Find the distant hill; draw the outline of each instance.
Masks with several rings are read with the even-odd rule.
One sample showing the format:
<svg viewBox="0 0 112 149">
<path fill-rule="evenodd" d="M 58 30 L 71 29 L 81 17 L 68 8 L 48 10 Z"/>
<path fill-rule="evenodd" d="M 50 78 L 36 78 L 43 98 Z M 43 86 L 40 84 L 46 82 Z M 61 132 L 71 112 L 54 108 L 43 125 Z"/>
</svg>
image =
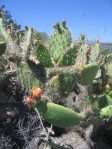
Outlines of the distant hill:
<svg viewBox="0 0 112 149">
<path fill-rule="evenodd" d="M 102 46 L 104 50 L 107 50 L 112 52 L 112 43 L 101 43 L 101 47 Z"/>
<path fill-rule="evenodd" d="M 49 37 L 47 33 L 43 32 L 39 32 L 35 30 L 36 33 L 40 35 L 40 39 L 42 40 L 40 40 L 42 44 L 47 45 L 48 43 L 48 39 Z M 107 50 L 111 52 L 112 50 L 112 43 L 101 43 L 101 45 L 103 49 L 103 50 Z M 87 44 L 91 44 L 90 45 L 94 43 L 93 41 L 88 41 Z M 77 41 L 76 40 L 76 42 L 77 42 Z"/>
<path fill-rule="evenodd" d="M 40 32 L 34 29 L 33 30 L 33 37 L 32 37 L 35 41 L 35 39 L 39 39 L 40 43 L 46 46 L 47 45 L 49 36 L 48 37 L 47 33 L 43 32 Z"/>
<path fill-rule="evenodd" d="M 45 45 L 49 44 L 48 43 L 48 39 L 50 37 L 46 34 L 48 33 L 43 32 L 39 32 L 41 37 L 41 43 Z"/>
</svg>

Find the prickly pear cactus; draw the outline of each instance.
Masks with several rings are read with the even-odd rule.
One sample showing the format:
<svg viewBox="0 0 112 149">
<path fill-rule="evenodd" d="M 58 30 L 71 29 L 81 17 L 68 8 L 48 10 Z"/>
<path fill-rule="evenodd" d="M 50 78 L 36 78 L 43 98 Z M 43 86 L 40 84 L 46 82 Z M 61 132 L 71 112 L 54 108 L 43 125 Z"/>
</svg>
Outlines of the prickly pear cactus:
<svg viewBox="0 0 112 149">
<path fill-rule="evenodd" d="M 35 49 L 36 53 L 38 59 L 46 68 L 53 67 L 52 61 L 50 56 L 49 52 L 44 45 L 39 44 L 37 45 L 37 49 L 36 51 Z"/>
<path fill-rule="evenodd" d="M 3 38 L 7 43 L 9 36 L 6 31 L 3 25 L 3 20 L 4 19 L 0 18 L 0 33 Z"/>
<path fill-rule="evenodd" d="M 3 53 L 4 55 L 4 53 L 6 49 L 6 43 L 4 42 L 0 42 L 0 57 Z"/>
<path fill-rule="evenodd" d="M 107 71 L 108 79 L 108 83 L 112 83 L 112 63 L 108 64 L 107 65 Z"/>
<path fill-rule="evenodd" d="M 73 127 L 75 125 L 79 124 L 84 118 L 81 114 L 74 111 L 68 108 L 64 107 L 63 106 L 52 103 L 42 102 L 43 101 L 38 101 L 34 106 L 42 112 L 42 115 L 45 120 L 50 123 L 54 125 L 55 126 L 62 128 Z"/>
<path fill-rule="evenodd" d="M 67 92 L 67 94 L 73 91 L 76 85 L 76 79 L 74 75 L 75 74 L 69 73 L 62 73 L 64 74 L 59 74 L 60 88 L 62 95 L 66 94 Z"/>
<path fill-rule="evenodd" d="M 29 64 L 23 63 L 22 64 L 21 63 L 19 67 L 18 65 L 17 72 L 17 76 L 18 80 L 22 86 L 22 88 L 26 90 L 26 92 L 29 92 L 30 93 L 32 88 L 35 87 L 39 87 L 39 81 L 34 73 L 33 73 L 28 65 Z"/>
<path fill-rule="evenodd" d="M 86 64 L 87 64 L 87 56 L 86 58 L 87 45 L 86 44 L 82 44 L 79 50 L 78 49 L 78 54 L 76 60 L 75 66 L 77 67 L 81 67 Z"/>
<path fill-rule="evenodd" d="M 71 65 L 74 61 L 75 57 L 76 58 L 77 51 L 75 46 L 72 42 L 72 39 L 71 34 L 69 30 L 66 26 L 66 21 L 64 20 L 62 21 L 62 25 L 61 27 L 59 23 L 56 23 L 54 26 L 54 28 L 55 30 L 50 37 L 48 47 L 47 47 L 49 51 L 51 59 L 52 59 L 52 63 L 55 65 L 61 66 L 65 65 L 68 66 L 66 65 Z M 74 59 L 73 58 L 74 56 Z"/>
<path fill-rule="evenodd" d="M 39 59 L 40 63 L 44 64 L 44 66 L 48 68 L 51 67 L 56 67 L 54 66 L 60 67 L 74 65 L 76 57 L 77 57 L 77 50 L 79 47 L 79 45 L 76 45 L 72 40 L 71 34 L 69 30 L 66 26 L 66 22 L 64 19 L 62 22 L 62 26 L 58 23 L 55 24 L 54 27 L 55 30 L 54 31 L 51 35 L 49 39 L 49 41 L 47 47 L 42 46 L 44 45 L 38 44 L 35 50 L 36 52 L 37 58 Z"/>
<path fill-rule="evenodd" d="M 109 106 L 102 108 L 100 112 L 100 115 L 103 117 L 111 118 L 112 116 L 112 105 L 109 105 Z"/>
<path fill-rule="evenodd" d="M 98 65 L 94 64 L 87 64 L 86 66 L 85 64 L 82 70 L 81 75 L 83 85 L 89 85 L 91 82 L 92 84 L 92 82 L 94 79 L 97 73 L 99 68 Z"/>
<path fill-rule="evenodd" d="M 98 59 L 98 57 L 101 51 L 101 46 L 98 40 L 92 48 L 91 47 L 90 58 L 90 63 L 96 63 L 96 62 Z"/>
<path fill-rule="evenodd" d="M 55 76 L 52 77 L 49 82 L 48 82 L 50 86 L 49 86 L 51 89 L 51 91 L 55 89 L 55 91 L 59 93 L 60 97 L 62 97 L 69 94 L 70 92 L 74 91 L 74 89 L 76 85 L 76 79 L 74 74 L 70 73 L 62 73 L 60 74 L 59 74 Z"/>
</svg>

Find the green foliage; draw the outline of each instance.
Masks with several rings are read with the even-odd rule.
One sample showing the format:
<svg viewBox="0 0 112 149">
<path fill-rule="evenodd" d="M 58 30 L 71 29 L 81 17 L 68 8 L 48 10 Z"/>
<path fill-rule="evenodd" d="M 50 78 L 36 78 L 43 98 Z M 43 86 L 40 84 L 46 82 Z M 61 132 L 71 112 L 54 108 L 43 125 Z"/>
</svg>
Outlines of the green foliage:
<svg viewBox="0 0 112 149">
<path fill-rule="evenodd" d="M 98 105 L 100 109 L 104 108 L 104 107 L 108 106 L 108 102 L 107 97 L 104 93 L 104 95 L 98 96 Z"/>
<path fill-rule="evenodd" d="M 38 60 L 39 58 L 40 63 L 41 63 L 46 67 L 52 67 L 53 65 L 51 60 L 50 55 L 48 51 L 45 47 L 44 45 L 38 44 L 36 51 L 35 49 L 37 56 Z"/>
<path fill-rule="evenodd" d="M 52 62 L 55 65 L 61 66 L 65 66 L 73 64 L 76 57 L 77 51 L 75 46 L 72 42 L 71 34 L 69 30 L 66 26 L 66 21 L 62 22 L 62 28 L 59 23 L 55 24 L 54 26 L 55 30 L 52 34 L 49 39 L 49 43 L 47 48 L 48 48 L 50 56 L 51 56 Z"/>
<path fill-rule="evenodd" d="M 108 83 L 112 83 L 112 63 L 108 64 L 107 65 L 107 71 L 108 79 Z"/>
<path fill-rule="evenodd" d="M 0 57 L 3 53 L 4 55 L 4 53 L 6 49 L 6 43 L 4 42 L 0 42 Z"/>
<path fill-rule="evenodd" d="M 69 73 L 63 73 L 59 74 L 55 76 L 52 77 L 49 82 L 50 87 L 54 90 L 57 90 L 59 92 L 60 96 L 61 97 L 62 97 L 66 94 L 70 93 L 70 92 L 74 91 L 74 89 L 76 85 L 76 79 L 74 75 L 75 74 Z"/>
<path fill-rule="evenodd" d="M 4 19 L 0 18 L 0 33 L 3 38 L 7 43 L 9 36 L 6 31 L 3 25 L 3 20 Z"/>
<path fill-rule="evenodd" d="M 81 67 L 86 64 L 87 64 L 87 59 L 86 55 L 87 49 L 87 45 L 83 43 L 82 42 L 80 49 L 79 47 L 78 53 L 76 59 L 76 63 L 74 64 L 78 67 Z"/>
<path fill-rule="evenodd" d="M 81 121 L 82 121 L 84 117 L 81 114 L 71 110 L 71 109 L 65 107 L 52 103 L 47 103 L 40 101 L 38 101 L 34 106 L 42 112 L 42 115 L 45 120 L 50 123 L 54 125 L 55 126 L 62 128 L 73 127 L 75 125 L 79 124 L 80 122 Z"/>
<path fill-rule="evenodd" d="M 60 88 L 60 86 L 59 75 L 55 75 L 57 76 L 54 76 L 50 79 L 48 83 L 49 83 L 50 87 L 55 88 L 61 89 Z"/>
<path fill-rule="evenodd" d="M 91 82 L 92 84 L 92 82 L 94 79 L 97 73 L 99 68 L 98 65 L 94 64 L 87 64 L 86 66 L 85 64 L 82 70 L 81 75 L 83 85 L 89 85 Z"/>
<path fill-rule="evenodd" d="M 69 93 L 73 91 L 76 85 L 76 79 L 74 75 L 75 74 L 69 73 L 62 73 L 64 74 L 59 74 L 60 90 L 60 91 L 62 95 L 65 93 Z"/>
<path fill-rule="evenodd" d="M 107 95 L 106 96 L 108 103 L 108 105 L 112 105 L 112 94 L 111 92 L 111 96 Z"/>
<path fill-rule="evenodd" d="M 78 46 L 77 46 L 74 44 L 70 46 L 67 51 L 63 56 L 61 60 L 59 62 L 59 66 L 67 66 L 75 64 L 75 61 L 77 56 L 77 52 Z"/>
<path fill-rule="evenodd" d="M 101 46 L 99 42 L 97 41 L 95 45 L 93 45 L 92 49 L 91 47 L 90 58 L 90 63 L 96 63 L 96 62 L 98 59 L 98 57 L 101 51 Z"/>
<path fill-rule="evenodd" d="M 18 45 L 20 46 L 22 51 L 21 54 L 22 60 L 25 61 L 28 59 L 28 56 L 30 52 L 29 50 L 30 50 L 29 46 L 30 48 L 31 41 L 32 29 L 27 27 L 26 28 L 24 32 L 24 35 L 22 41 L 19 41 L 20 44 Z M 19 40 L 20 40 L 20 39 L 19 38 Z"/>
<path fill-rule="evenodd" d="M 23 63 L 24 64 L 20 64 L 20 66 L 18 66 L 17 72 L 18 80 L 21 84 L 24 89 L 28 92 L 31 92 L 31 89 L 34 87 L 39 87 L 40 83 L 39 85 L 39 81 L 35 75 L 31 70 L 29 66 L 27 64 Z"/>
<path fill-rule="evenodd" d="M 103 117 L 111 118 L 112 116 L 112 105 L 109 105 L 109 106 L 102 108 L 100 112 L 100 115 Z"/>
</svg>

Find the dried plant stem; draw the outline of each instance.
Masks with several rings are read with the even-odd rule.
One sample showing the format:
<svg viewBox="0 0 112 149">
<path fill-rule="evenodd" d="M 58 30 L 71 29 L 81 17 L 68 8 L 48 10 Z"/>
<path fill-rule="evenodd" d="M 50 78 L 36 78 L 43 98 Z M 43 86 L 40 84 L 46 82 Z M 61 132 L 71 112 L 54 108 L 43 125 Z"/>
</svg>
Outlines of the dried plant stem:
<svg viewBox="0 0 112 149">
<path fill-rule="evenodd" d="M 40 120 L 41 125 L 44 132 L 45 135 L 47 133 L 42 121 L 39 111 L 38 112 L 37 108 L 35 108 L 36 113 L 37 113 Z"/>
</svg>

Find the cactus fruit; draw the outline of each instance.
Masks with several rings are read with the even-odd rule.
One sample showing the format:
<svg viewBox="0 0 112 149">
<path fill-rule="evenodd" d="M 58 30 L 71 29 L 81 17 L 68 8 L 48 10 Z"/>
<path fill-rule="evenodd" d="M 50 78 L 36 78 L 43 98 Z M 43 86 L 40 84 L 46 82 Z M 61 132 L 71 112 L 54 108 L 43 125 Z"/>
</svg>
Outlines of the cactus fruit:
<svg viewBox="0 0 112 149">
<path fill-rule="evenodd" d="M 62 20 L 62 27 L 65 28 L 66 28 L 66 20 Z"/>
<path fill-rule="evenodd" d="M 59 22 L 56 23 L 52 26 L 56 29 L 59 29 L 60 27 L 60 26 Z"/>
<path fill-rule="evenodd" d="M 34 99 L 35 97 L 36 99 L 41 97 L 42 94 L 42 90 L 39 88 L 36 87 L 32 89 L 32 93 Z"/>
<path fill-rule="evenodd" d="M 110 106 L 105 107 L 100 110 L 100 115 L 103 117 L 111 118 L 112 116 L 112 105 L 108 105 Z"/>
<path fill-rule="evenodd" d="M 62 128 L 73 127 L 75 125 L 79 124 L 84 118 L 81 114 L 71 110 L 72 109 L 69 109 L 60 105 L 54 104 L 55 103 L 50 103 L 39 101 L 38 101 L 35 106 L 38 110 L 39 109 L 40 112 L 42 112 L 42 115 L 44 119 L 45 120 L 50 123 L 54 125 L 55 126 Z"/>
<path fill-rule="evenodd" d="M 84 66 L 81 73 L 81 77 L 83 85 L 90 85 L 88 84 L 92 83 L 93 79 L 94 79 L 98 71 L 98 67 L 99 69 L 98 65 L 94 64 L 86 64 L 88 65 L 84 65 Z"/>
<path fill-rule="evenodd" d="M 80 36 L 80 41 L 83 42 L 84 42 L 85 38 L 85 36 L 86 35 L 82 34 Z"/>
<path fill-rule="evenodd" d="M 46 67 L 49 68 L 47 67 L 62 66 L 60 67 L 65 66 L 73 65 L 75 62 L 75 61 L 77 54 L 77 48 L 78 48 L 72 41 L 72 39 L 71 34 L 69 30 L 66 26 L 66 22 L 64 19 L 62 22 L 62 28 L 59 23 L 54 24 L 54 28 L 55 28 L 54 32 L 50 36 L 48 45 L 46 47 L 38 43 L 36 50 L 37 56 L 37 57 L 42 64 Z"/>
<path fill-rule="evenodd" d="M 6 43 L 4 42 L 0 42 L 0 56 L 5 52 L 6 48 Z"/>
</svg>

